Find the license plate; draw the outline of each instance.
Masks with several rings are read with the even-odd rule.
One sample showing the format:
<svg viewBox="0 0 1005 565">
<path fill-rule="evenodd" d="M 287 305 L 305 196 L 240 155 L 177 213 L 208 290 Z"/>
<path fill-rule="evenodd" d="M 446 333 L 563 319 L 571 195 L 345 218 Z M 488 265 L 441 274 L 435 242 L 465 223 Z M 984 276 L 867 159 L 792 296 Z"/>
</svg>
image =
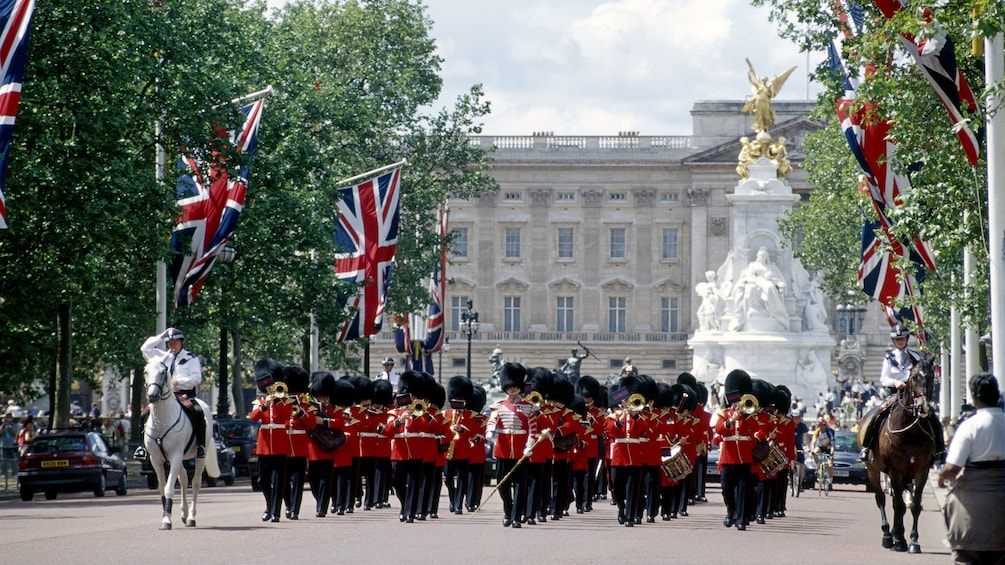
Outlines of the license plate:
<svg viewBox="0 0 1005 565">
<path fill-rule="evenodd" d="M 41 468 L 60 468 L 69 466 L 69 459 L 61 459 L 59 460 L 47 460 L 41 462 Z"/>
<path fill-rule="evenodd" d="M 850 473 L 846 470 L 839 470 L 835 469 L 834 474 L 835 477 L 848 477 Z"/>
<path fill-rule="evenodd" d="M 237 445 L 233 446 L 232 445 L 232 450 L 236 453 L 241 451 L 241 446 Z"/>
</svg>

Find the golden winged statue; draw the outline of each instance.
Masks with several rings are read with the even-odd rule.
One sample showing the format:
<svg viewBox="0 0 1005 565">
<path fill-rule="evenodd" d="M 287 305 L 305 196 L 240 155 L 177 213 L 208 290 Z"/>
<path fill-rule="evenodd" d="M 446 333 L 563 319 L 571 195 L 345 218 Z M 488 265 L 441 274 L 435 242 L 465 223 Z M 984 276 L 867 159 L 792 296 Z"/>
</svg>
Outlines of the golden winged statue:
<svg viewBox="0 0 1005 565">
<path fill-rule="evenodd" d="M 794 66 L 778 76 L 766 77 L 758 77 L 754 68 L 748 57 L 746 61 L 748 65 L 748 79 L 752 87 L 753 97 L 747 100 L 740 111 L 753 115 L 754 119 L 753 130 L 759 133 L 767 132 L 770 127 L 774 125 L 776 115 L 770 102 L 779 92 L 787 79 L 797 67 Z"/>
</svg>

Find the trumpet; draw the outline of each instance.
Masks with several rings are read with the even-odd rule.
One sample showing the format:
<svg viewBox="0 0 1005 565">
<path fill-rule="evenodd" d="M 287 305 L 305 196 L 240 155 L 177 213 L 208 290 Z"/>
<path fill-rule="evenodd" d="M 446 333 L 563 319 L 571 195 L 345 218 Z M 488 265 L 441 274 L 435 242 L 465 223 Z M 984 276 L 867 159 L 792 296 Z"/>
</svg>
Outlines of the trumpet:
<svg viewBox="0 0 1005 565">
<path fill-rule="evenodd" d="M 759 409 L 759 403 L 756 397 L 751 394 L 744 394 L 740 399 L 737 405 L 737 410 L 748 416 L 755 414 Z"/>
<path fill-rule="evenodd" d="M 421 399 L 415 399 L 408 407 L 408 411 L 412 416 L 413 418 L 417 418 L 427 413 L 428 407 L 427 403 Z"/>
<path fill-rule="evenodd" d="M 638 393 L 634 393 L 627 398 L 623 403 L 623 408 L 627 411 L 634 413 L 639 413 L 646 407 L 646 401 L 644 396 Z"/>
<path fill-rule="evenodd" d="M 527 394 L 525 400 L 530 403 L 540 407 L 543 403 L 544 399 L 541 393 L 535 390 Z"/>
</svg>

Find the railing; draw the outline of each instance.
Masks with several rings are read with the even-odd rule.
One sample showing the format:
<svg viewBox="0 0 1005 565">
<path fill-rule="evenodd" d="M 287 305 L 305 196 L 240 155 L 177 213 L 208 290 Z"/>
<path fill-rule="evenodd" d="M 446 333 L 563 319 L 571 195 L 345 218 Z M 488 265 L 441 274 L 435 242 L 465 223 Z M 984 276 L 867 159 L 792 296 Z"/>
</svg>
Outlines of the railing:
<svg viewBox="0 0 1005 565">
<path fill-rule="evenodd" d="M 621 150 L 653 149 L 662 150 L 679 150 L 692 148 L 692 136 L 663 135 L 659 136 L 552 136 L 470 136 L 468 140 L 469 145 L 485 148 L 495 147 L 497 151 L 516 150 L 554 150 L 577 149 Z"/>
<path fill-rule="evenodd" d="M 579 341 L 588 342 L 670 343 L 686 343 L 689 333 L 679 332 L 592 332 L 521 331 L 517 332 L 497 331 L 480 331 L 472 337 L 475 340 L 499 342 L 508 342 L 522 341 L 572 343 Z M 466 340 L 466 336 L 459 331 L 448 331 L 447 335 L 452 343 L 459 343 Z M 392 331 L 382 331 L 379 335 L 379 340 L 393 341 L 394 336 Z"/>
</svg>

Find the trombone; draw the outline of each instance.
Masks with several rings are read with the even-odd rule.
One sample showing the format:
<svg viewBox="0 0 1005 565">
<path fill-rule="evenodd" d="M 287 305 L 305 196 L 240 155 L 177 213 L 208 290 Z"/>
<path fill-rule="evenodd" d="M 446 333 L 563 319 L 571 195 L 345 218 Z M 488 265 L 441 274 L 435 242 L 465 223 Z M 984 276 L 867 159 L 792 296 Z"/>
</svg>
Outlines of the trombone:
<svg viewBox="0 0 1005 565">
<path fill-rule="evenodd" d="M 646 401 L 644 396 L 638 393 L 634 393 L 627 398 L 622 404 L 622 408 L 626 411 L 635 414 L 640 413 L 646 406 Z"/>
<path fill-rule="evenodd" d="M 736 406 L 737 410 L 748 416 L 752 415 L 758 412 L 760 408 L 757 398 L 752 394 L 743 394 L 738 402 Z"/>
<path fill-rule="evenodd" d="M 540 407 L 543 403 L 544 399 L 541 393 L 535 390 L 534 390 L 526 395 L 525 400 L 530 403 L 536 406 Z"/>
<path fill-rule="evenodd" d="M 421 399 L 416 399 L 406 408 L 413 418 L 417 418 L 427 413 L 428 409 L 427 403 Z"/>
</svg>

